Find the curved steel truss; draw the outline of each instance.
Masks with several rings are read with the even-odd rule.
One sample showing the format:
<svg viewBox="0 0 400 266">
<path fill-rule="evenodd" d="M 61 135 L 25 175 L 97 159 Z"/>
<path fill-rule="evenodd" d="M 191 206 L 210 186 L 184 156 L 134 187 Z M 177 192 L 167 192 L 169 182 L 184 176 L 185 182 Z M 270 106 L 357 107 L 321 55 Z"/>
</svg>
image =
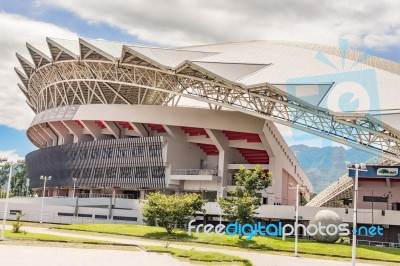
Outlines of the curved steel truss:
<svg viewBox="0 0 400 266">
<path fill-rule="evenodd" d="M 51 108 L 67 105 L 100 103 L 105 104 L 173 104 L 176 95 L 184 96 L 241 111 L 296 128 L 380 155 L 400 162 L 399 155 L 399 140 L 398 131 L 378 121 L 367 115 L 347 114 L 335 114 L 323 109 L 313 106 L 280 91 L 267 84 L 251 88 L 244 88 L 236 84 L 229 84 L 226 80 L 210 77 L 204 70 L 189 64 L 180 71 L 175 72 L 140 66 L 126 66 L 103 62 L 68 61 L 42 67 L 31 77 L 29 89 L 31 99 L 36 99 L 34 109 L 38 112 Z"/>
<path fill-rule="evenodd" d="M 263 84 L 250 87 L 230 81 L 212 73 L 187 60 L 175 69 L 162 68 L 151 63 L 143 64 L 143 60 L 136 60 L 134 64 L 123 59 L 116 62 L 89 60 L 70 60 L 55 62 L 41 66 L 27 78 L 23 79 L 24 84 L 28 89 L 24 91 L 28 98 L 28 103 L 36 113 L 60 106 L 87 104 L 140 104 L 175 105 L 180 96 L 186 97 L 209 103 L 211 107 L 218 108 L 223 107 L 243 112 L 308 132 L 341 143 L 358 148 L 400 163 L 400 132 L 366 114 L 352 114 L 334 113 L 307 103 L 276 88 L 269 84 Z"/>
</svg>

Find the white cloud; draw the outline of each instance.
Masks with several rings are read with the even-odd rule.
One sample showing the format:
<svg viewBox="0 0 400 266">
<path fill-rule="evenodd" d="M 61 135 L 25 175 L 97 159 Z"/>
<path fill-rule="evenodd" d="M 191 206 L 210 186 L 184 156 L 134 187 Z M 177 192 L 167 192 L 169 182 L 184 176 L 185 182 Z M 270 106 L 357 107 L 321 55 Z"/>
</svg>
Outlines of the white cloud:
<svg viewBox="0 0 400 266">
<path fill-rule="evenodd" d="M 16 155 L 16 150 L 9 150 L 5 151 L 0 151 L 0 158 L 3 159 L 7 159 L 7 161 L 16 162 L 19 160 L 24 160 L 24 157 L 22 157 L 17 154 Z"/>
<path fill-rule="evenodd" d="M 14 67 L 19 67 L 19 63 L 15 55 L 16 51 L 28 54 L 25 44 L 26 42 L 39 43 L 43 43 L 46 36 L 56 37 L 69 39 L 73 38 L 77 38 L 77 35 L 67 30 L 48 23 L 40 22 L 28 19 L 22 16 L 0 12 L 0 32 L 1 36 L 0 43 L 0 49 L 2 53 L 0 68 L 0 106 L 1 110 L 0 115 L 0 125 L 6 125 L 13 128 L 20 129 L 26 129 L 32 120 L 34 114 L 27 104 L 24 96 L 16 84 L 21 82 L 14 71 Z"/>
<path fill-rule="evenodd" d="M 398 15 L 400 8 L 400 1 L 395 0 L 381 1 L 372 0 L 358 1 L 319 1 L 299 0 L 276 1 L 252 0 L 246 1 L 224 0 L 216 1 L 212 0 L 194 1 L 172 0 L 168 1 L 144 0 L 127 1 L 123 0 L 88 0 L 84 1 L 74 0 L 37 0 L 38 5 L 50 5 L 68 10 L 91 23 L 104 23 L 122 30 L 138 37 L 144 41 L 176 46 L 217 42 L 262 39 L 288 40 L 323 43 L 336 45 L 338 38 L 347 38 L 353 46 L 380 49 L 392 46 L 398 46 L 400 37 L 400 21 Z"/>
</svg>

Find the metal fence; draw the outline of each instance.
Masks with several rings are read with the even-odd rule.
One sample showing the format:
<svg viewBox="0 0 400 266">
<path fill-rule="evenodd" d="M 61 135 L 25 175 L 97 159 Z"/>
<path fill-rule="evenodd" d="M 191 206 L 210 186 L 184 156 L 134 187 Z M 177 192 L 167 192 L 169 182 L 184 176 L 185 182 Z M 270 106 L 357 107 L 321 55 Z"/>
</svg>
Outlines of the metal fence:
<svg viewBox="0 0 400 266">
<path fill-rule="evenodd" d="M 82 194 L 77 194 L 77 197 L 82 198 L 113 198 L 130 199 L 134 199 L 134 195 L 132 194 L 118 194 L 112 195 L 114 194 L 98 193 L 80 193 Z"/>
<path fill-rule="evenodd" d="M 68 216 L 51 215 L 43 212 L 42 221 L 43 223 L 58 224 L 126 224 L 145 225 L 145 223 L 137 221 L 123 220 L 117 220 L 106 218 L 108 219 L 95 218 L 95 215 L 89 218 L 88 217 Z M 40 214 L 36 213 L 25 213 L 21 220 L 28 222 L 40 222 Z M 16 220 L 16 216 L 12 215 L 11 216 L 6 219 L 12 221 Z M 0 217 L 3 217 L 3 212 L 0 212 Z"/>
<path fill-rule="evenodd" d="M 173 175 L 210 175 L 217 176 L 219 175 L 219 171 L 215 169 L 174 169 L 176 170 L 172 170 L 171 173 Z"/>
<path fill-rule="evenodd" d="M 400 248 L 400 243 L 390 242 L 371 241 L 366 240 L 357 240 L 357 244 L 360 245 L 373 246 L 382 247 L 399 248 Z"/>
</svg>

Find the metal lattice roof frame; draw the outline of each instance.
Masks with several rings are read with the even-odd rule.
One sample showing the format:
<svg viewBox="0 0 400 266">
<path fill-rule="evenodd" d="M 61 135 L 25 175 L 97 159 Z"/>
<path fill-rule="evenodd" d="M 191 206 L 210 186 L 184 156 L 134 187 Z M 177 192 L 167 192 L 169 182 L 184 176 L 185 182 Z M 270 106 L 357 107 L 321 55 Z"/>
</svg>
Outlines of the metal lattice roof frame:
<svg viewBox="0 0 400 266">
<path fill-rule="evenodd" d="M 316 107 L 284 92 L 267 83 L 250 86 L 246 86 L 226 79 L 198 66 L 190 61 L 186 61 L 172 69 L 136 52 L 132 52 L 131 47 L 124 47 L 120 59 L 97 60 L 65 59 L 42 65 L 43 59 L 37 56 L 32 58 L 38 68 L 27 78 L 22 72 L 16 71 L 27 87 L 28 103 L 36 113 L 60 106 L 79 104 L 113 104 L 117 103 L 128 104 L 141 104 L 174 105 L 176 96 L 183 96 L 206 102 L 213 108 L 219 108 L 223 107 L 243 112 L 289 126 L 341 143 L 361 149 L 396 162 L 400 162 L 400 132 L 386 124 L 366 114 L 355 114 L 333 113 L 326 109 Z M 29 50 L 37 51 L 32 46 L 28 45 Z M 53 50 L 57 48 L 62 50 L 62 46 L 56 47 L 52 45 Z M 58 51 L 58 55 L 64 54 Z"/>
</svg>

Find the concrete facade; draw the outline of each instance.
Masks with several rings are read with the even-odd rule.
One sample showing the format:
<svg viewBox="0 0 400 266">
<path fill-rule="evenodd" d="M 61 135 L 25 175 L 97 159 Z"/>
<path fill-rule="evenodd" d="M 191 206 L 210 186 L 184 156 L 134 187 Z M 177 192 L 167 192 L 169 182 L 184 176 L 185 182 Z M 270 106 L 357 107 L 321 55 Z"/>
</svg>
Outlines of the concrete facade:
<svg viewBox="0 0 400 266">
<path fill-rule="evenodd" d="M 304 194 L 307 198 L 312 190 L 312 185 L 300 167 L 296 159 L 273 123 L 235 111 L 211 110 L 207 109 L 148 105 L 82 105 L 71 108 L 53 109 L 37 114 L 27 133 L 37 137 L 44 129 L 53 128 L 54 136 L 47 135 L 46 147 L 27 155 L 27 162 L 33 189 L 41 196 L 42 182 L 39 175 L 50 175 L 54 178 L 47 183 L 47 196 L 71 196 L 72 178 L 76 176 L 76 195 L 116 194 L 137 195 L 133 198 L 143 198 L 146 192 L 161 190 L 177 193 L 187 191 L 204 194 L 208 200 L 214 201 L 219 193 L 226 194 L 226 190 L 234 185 L 234 174 L 240 166 L 251 168 L 258 164 L 264 169 L 273 173 L 273 186 L 262 194 L 268 204 L 295 205 L 295 193 L 288 188 L 300 184 L 305 187 Z M 154 144 L 160 145 L 160 152 L 154 153 Z M 49 151 L 58 150 L 55 154 Z"/>
</svg>

